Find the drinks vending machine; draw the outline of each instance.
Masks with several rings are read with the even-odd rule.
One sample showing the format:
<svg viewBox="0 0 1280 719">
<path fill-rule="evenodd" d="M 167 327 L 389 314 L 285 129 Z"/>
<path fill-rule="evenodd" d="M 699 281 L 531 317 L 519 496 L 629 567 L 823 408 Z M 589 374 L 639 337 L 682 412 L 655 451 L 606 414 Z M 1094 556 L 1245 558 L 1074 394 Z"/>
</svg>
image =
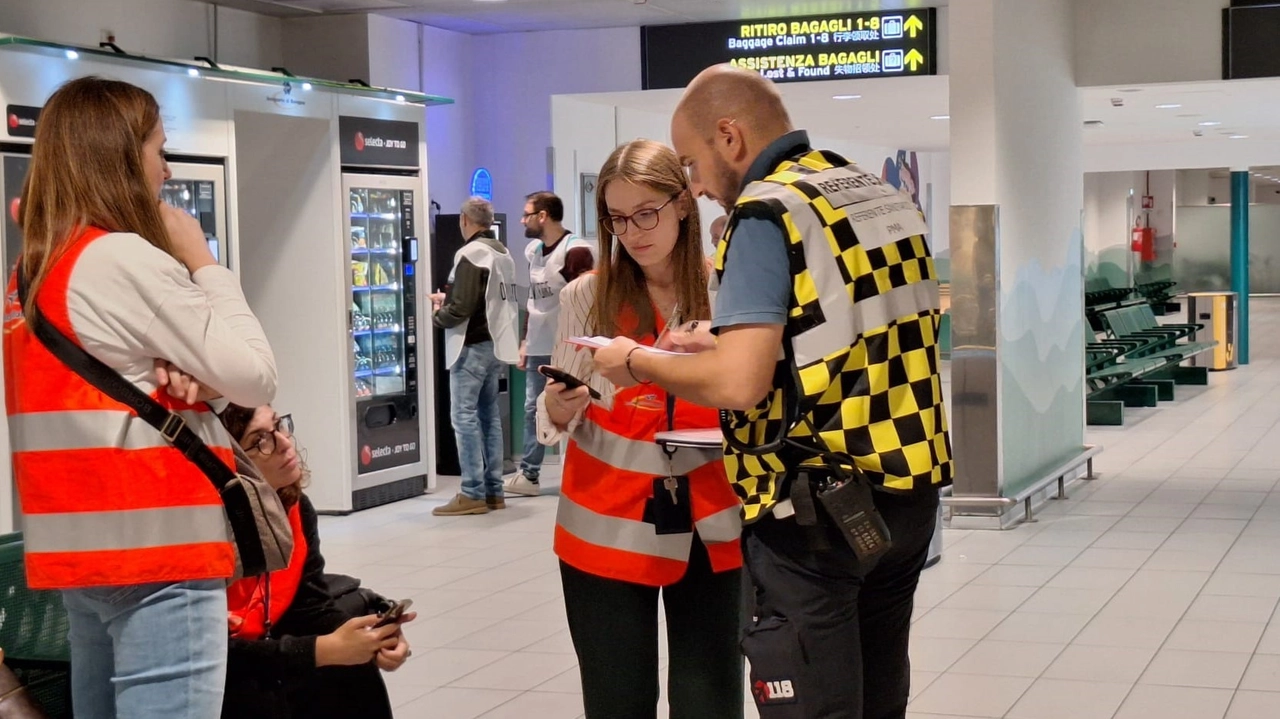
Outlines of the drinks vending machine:
<svg viewBox="0 0 1280 719">
<path fill-rule="evenodd" d="M 420 137 L 418 124 L 385 118 L 338 115 L 343 179 L 344 242 L 350 257 L 348 327 L 354 425 L 353 509 L 359 509 L 420 494 L 427 485 L 425 431 L 428 420 L 422 411 L 428 389 L 419 382 L 420 355 L 428 349 L 420 344 L 429 342 L 419 325 L 419 298 L 423 293 L 417 274 L 423 182 L 420 172 Z"/>
<path fill-rule="evenodd" d="M 350 326 L 359 476 L 420 462 L 418 403 L 418 367 L 416 285 L 417 241 L 415 223 L 418 181 L 414 178 L 348 175 L 344 179 L 344 194 L 349 204 L 346 232 L 350 244 L 351 274 Z"/>
</svg>

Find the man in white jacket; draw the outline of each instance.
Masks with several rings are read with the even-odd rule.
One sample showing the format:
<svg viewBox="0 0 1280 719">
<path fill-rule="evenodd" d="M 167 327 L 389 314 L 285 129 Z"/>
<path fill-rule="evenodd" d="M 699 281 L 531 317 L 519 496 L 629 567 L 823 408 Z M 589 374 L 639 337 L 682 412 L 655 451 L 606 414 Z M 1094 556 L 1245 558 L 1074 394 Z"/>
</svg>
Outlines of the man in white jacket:
<svg viewBox="0 0 1280 719">
<path fill-rule="evenodd" d="M 460 223 L 466 242 L 457 253 L 446 294 L 432 295 L 435 325 L 445 329 L 446 359 L 450 372 L 451 420 L 455 431 L 462 474 L 461 492 L 447 504 L 432 511 L 437 516 L 480 514 L 505 507 L 503 499 L 503 436 L 499 403 L 499 382 L 503 372 L 518 361 L 519 349 L 516 328 L 518 313 L 515 290 L 515 264 L 509 252 L 491 233 L 494 217 L 492 205 L 481 198 L 471 198 L 463 204 Z"/>
</svg>

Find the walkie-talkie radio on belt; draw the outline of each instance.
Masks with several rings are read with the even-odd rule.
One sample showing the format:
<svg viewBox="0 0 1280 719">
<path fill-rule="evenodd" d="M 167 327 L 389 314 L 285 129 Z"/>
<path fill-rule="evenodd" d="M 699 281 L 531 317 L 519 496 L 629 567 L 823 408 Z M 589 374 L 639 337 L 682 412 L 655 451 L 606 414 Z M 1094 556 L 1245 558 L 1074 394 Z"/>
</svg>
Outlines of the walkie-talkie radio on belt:
<svg viewBox="0 0 1280 719">
<path fill-rule="evenodd" d="M 803 452 L 822 462 L 822 465 L 796 467 L 790 471 L 790 498 L 796 509 L 797 520 L 805 524 L 803 515 L 815 516 L 812 497 L 816 497 L 826 516 L 845 538 L 861 563 L 876 561 L 893 547 L 889 529 L 874 504 L 872 484 L 859 470 L 849 454 L 831 452 L 826 448 L 819 432 L 810 424 L 811 438 L 822 447 L 809 446 L 791 439 L 787 435 L 799 422 L 799 410 L 793 386 L 783 388 L 784 420 L 780 422 L 777 436 L 767 443 L 753 447 L 742 442 L 731 432 L 731 416 L 726 410 L 720 413 L 721 426 L 728 445 L 736 451 L 751 455 L 775 453 L 786 447 Z"/>
<path fill-rule="evenodd" d="M 855 468 L 854 473 L 843 476 L 833 475 L 826 484 L 817 486 L 816 495 L 827 514 L 840 530 L 861 562 L 871 562 L 888 552 L 892 545 L 888 528 L 874 505 L 871 484 Z M 831 470 L 843 473 L 843 467 Z"/>
</svg>

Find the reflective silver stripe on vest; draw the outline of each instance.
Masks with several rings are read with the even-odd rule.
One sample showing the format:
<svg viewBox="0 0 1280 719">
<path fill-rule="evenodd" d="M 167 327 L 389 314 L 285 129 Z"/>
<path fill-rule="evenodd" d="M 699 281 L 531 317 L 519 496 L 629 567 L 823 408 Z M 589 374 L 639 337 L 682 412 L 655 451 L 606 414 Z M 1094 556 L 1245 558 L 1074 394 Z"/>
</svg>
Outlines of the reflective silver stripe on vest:
<svg viewBox="0 0 1280 719">
<path fill-rule="evenodd" d="M 557 515 L 557 525 L 588 544 L 681 562 L 688 560 L 692 546 L 693 533 L 665 535 L 656 535 L 654 525 L 639 521 L 600 514 L 577 504 L 563 494 L 560 498 Z"/>
<path fill-rule="evenodd" d="M 836 353 L 846 350 L 855 338 L 866 332 L 885 326 L 893 320 L 940 308 L 939 288 L 936 280 L 910 283 L 881 294 L 852 303 L 842 274 L 827 241 L 807 241 L 802 244 L 807 268 L 814 281 L 825 322 L 795 337 L 793 347 L 797 366 L 806 367 Z M 773 184 L 751 194 L 754 198 L 778 200 L 788 209 L 793 226 L 805 238 L 825 238 L 827 231 L 806 198 L 791 186 Z M 821 173 L 805 180 L 813 183 L 827 173 Z M 852 205 L 847 210 L 854 213 L 860 205 Z"/>
<path fill-rule="evenodd" d="M 684 448 L 678 449 L 670 460 L 660 447 L 654 442 L 629 439 L 609 432 L 593 422 L 581 422 L 572 437 L 583 452 L 610 466 L 650 476 L 683 476 L 711 462 L 722 460 L 723 456 L 721 450 Z"/>
<path fill-rule="evenodd" d="M 697 533 L 704 543 L 710 544 L 730 542 L 738 539 L 741 533 L 742 521 L 741 517 L 742 513 L 740 505 L 736 504 L 702 519 L 695 523 Z"/>
<path fill-rule="evenodd" d="M 133 450 L 165 447 L 169 445 L 155 428 L 128 411 L 118 410 L 74 410 L 68 411 L 22 413 L 9 416 L 9 428 L 12 451 L 19 452 L 111 448 Z M 228 435 L 221 428 L 215 415 L 208 412 L 184 411 L 179 413 L 187 423 L 188 427 L 210 446 L 228 446 Z"/>
<path fill-rule="evenodd" d="M 97 512 L 79 512 L 23 515 L 23 531 L 27 550 L 33 552 L 79 552 L 142 549 L 200 543 L 228 542 L 231 538 L 222 505 Z"/>
</svg>

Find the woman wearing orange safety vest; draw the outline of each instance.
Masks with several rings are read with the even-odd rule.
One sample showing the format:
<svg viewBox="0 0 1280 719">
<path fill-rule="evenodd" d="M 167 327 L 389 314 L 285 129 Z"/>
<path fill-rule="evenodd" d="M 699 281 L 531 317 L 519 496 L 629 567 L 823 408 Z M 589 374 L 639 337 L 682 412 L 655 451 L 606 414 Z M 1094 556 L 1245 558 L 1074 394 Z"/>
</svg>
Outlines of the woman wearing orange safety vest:
<svg viewBox="0 0 1280 719">
<path fill-rule="evenodd" d="M 16 281 L 10 280 L 4 319 L 5 390 L 14 473 L 22 509 L 28 584 L 37 589 L 62 589 L 70 624 L 73 712 L 78 719 L 218 719 L 221 707 L 227 659 L 226 581 L 235 570 L 235 557 L 220 496 L 206 475 L 126 406 L 113 401 L 55 358 L 30 330 L 37 306 L 45 321 L 169 409 L 231 466 L 234 461 L 229 439 L 205 400 L 217 395 L 251 407 L 270 402 L 277 386 L 273 355 L 259 323 L 249 309 L 233 273 L 216 263 L 198 221 L 161 203 L 160 190 L 169 176 L 159 106 L 147 91 L 122 82 L 83 77 L 60 88 L 43 107 L 17 217 L 23 236 L 20 269 L 28 281 L 27 303 L 19 303 Z"/>
<path fill-rule="evenodd" d="M 677 449 L 669 457 L 654 439 L 665 430 L 718 428 L 717 411 L 692 405 L 648 384 L 620 391 L 592 372 L 590 355 L 564 342 L 573 336 L 623 335 L 650 346 L 677 317 L 709 317 L 706 264 L 702 254 L 698 210 L 677 157 L 667 146 L 640 139 L 617 148 L 600 170 L 597 197 L 600 243 L 598 274 L 584 275 L 561 291 L 562 315 L 552 364 L 584 380 L 602 396 L 591 403 L 586 386 L 568 391 L 563 383 L 551 382 L 539 400 L 539 441 L 550 445 L 569 435 L 555 536 L 570 632 L 579 660 L 587 719 L 655 719 L 659 694 L 657 600 L 661 591 L 665 610 L 670 658 L 669 702 L 671 719 L 730 719 L 743 716 L 742 661 L 738 644 L 741 593 L 740 504 L 727 481 L 720 449 Z"/>
<path fill-rule="evenodd" d="M 276 490 L 289 513 L 295 546 L 287 568 L 263 576 L 241 579 L 227 588 L 231 640 L 227 685 L 222 712 L 223 719 L 391 719 L 393 710 L 380 671 L 396 671 L 408 657 L 409 647 L 398 626 L 416 617 L 412 611 L 398 623 L 375 629 L 377 614 L 348 615 L 334 603 L 324 577 L 325 561 L 320 551 L 317 513 L 302 490 L 311 475 L 295 443 L 292 417 L 277 415 L 269 405 L 253 409 L 230 405 L 221 414 L 222 421 L 264 479 Z"/>
</svg>

